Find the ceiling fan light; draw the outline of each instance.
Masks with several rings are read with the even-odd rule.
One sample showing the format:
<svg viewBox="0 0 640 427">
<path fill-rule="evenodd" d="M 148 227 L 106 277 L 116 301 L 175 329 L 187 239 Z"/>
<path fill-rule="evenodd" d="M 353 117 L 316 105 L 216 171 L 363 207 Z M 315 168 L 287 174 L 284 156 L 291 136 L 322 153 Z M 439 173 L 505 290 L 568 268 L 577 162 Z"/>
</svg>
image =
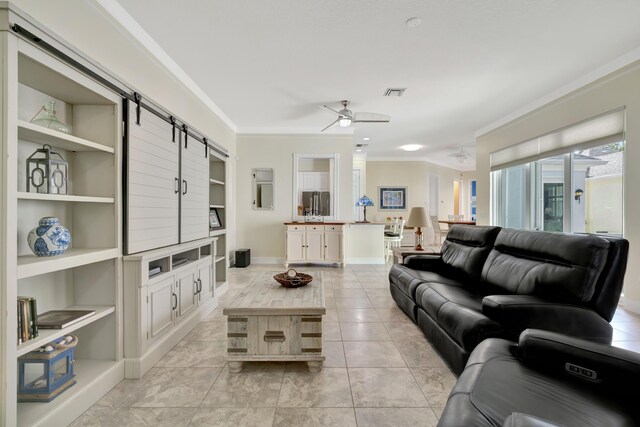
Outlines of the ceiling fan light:
<svg viewBox="0 0 640 427">
<path fill-rule="evenodd" d="M 339 119 L 338 122 L 339 127 L 345 128 L 350 126 L 352 122 L 352 119 L 348 117 L 343 117 Z"/>
</svg>

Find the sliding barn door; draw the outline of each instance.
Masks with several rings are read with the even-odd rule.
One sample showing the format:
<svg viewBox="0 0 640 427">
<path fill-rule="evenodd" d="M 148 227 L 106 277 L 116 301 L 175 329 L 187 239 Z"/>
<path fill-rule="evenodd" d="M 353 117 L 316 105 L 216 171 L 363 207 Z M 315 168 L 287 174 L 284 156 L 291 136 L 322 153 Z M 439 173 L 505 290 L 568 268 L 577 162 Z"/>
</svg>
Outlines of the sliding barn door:
<svg viewBox="0 0 640 427">
<path fill-rule="evenodd" d="M 185 242 L 208 237 L 209 233 L 209 159 L 205 154 L 209 148 L 181 132 L 181 208 L 180 241 Z"/>
</svg>

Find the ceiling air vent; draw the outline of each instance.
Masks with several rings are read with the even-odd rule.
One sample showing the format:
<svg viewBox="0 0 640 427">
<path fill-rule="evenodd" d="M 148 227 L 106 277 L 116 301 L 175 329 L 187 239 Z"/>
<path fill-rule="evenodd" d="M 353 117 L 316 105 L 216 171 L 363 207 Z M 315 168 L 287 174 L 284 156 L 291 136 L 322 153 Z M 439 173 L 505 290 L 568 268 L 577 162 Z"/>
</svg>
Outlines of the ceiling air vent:
<svg viewBox="0 0 640 427">
<path fill-rule="evenodd" d="M 360 143 L 356 144 L 357 149 L 358 148 L 362 148 L 368 146 L 368 144 L 365 144 Z"/>
<path fill-rule="evenodd" d="M 384 96 L 392 96 L 399 97 L 403 95 L 406 88 L 389 88 L 385 90 Z"/>
</svg>

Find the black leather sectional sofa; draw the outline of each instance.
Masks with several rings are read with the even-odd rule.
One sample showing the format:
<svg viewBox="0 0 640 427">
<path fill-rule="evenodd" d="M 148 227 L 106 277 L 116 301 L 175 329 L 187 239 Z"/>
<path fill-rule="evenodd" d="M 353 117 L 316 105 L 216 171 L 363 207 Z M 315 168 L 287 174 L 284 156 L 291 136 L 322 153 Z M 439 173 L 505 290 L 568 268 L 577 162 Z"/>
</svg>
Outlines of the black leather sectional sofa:
<svg viewBox="0 0 640 427">
<path fill-rule="evenodd" d="M 521 332 L 528 328 L 557 332 L 597 342 L 610 343 L 613 332 L 609 322 L 613 316 L 620 296 L 627 261 L 628 241 L 591 235 L 576 235 L 475 226 L 456 225 L 451 228 L 442 247 L 441 254 L 410 257 L 404 264 L 393 264 L 389 274 L 391 294 L 398 305 L 419 327 L 456 374 L 461 374 L 472 350 L 486 338 L 499 337 L 517 341 Z"/>
<path fill-rule="evenodd" d="M 552 332 L 528 329 L 522 333 L 518 343 L 502 339 L 487 339 L 477 346 L 452 391 L 437 427 L 459 427 L 463 426 L 484 427 L 504 426 L 513 427 L 551 427 L 555 426 L 582 427 L 630 427 L 640 425 L 640 408 L 637 403 L 636 385 L 640 377 L 640 354 L 607 345 L 574 338 Z"/>
</svg>

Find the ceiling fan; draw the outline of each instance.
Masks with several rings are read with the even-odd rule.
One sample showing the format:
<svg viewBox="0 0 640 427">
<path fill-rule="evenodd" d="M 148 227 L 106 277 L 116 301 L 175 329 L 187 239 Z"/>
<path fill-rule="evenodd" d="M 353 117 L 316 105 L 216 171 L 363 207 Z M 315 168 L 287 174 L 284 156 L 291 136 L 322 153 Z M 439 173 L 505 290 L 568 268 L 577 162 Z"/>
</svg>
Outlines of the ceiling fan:
<svg viewBox="0 0 640 427">
<path fill-rule="evenodd" d="M 337 123 L 339 127 L 345 128 L 349 127 L 353 123 L 386 123 L 390 121 L 390 116 L 382 114 L 372 113 L 362 113 L 364 112 L 354 113 L 348 109 L 349 101 L 347 100 L 340 101 L 344 109 L 338 111 L 326 105 L 321 105 L 326 109 L 338 115 L 337 119 L 320 131 L 322 132 Z"/>
<path fill-rule="evenodd" d="M 461 163 L 462 163 L 466 160 L 473 157 L 473 155 L 469 153 L 465 152 L 463 146 L 460 146 L 460 150 L 457 152 L 449 154 L 446 156 L 455 158 Z"/>
</svg>

